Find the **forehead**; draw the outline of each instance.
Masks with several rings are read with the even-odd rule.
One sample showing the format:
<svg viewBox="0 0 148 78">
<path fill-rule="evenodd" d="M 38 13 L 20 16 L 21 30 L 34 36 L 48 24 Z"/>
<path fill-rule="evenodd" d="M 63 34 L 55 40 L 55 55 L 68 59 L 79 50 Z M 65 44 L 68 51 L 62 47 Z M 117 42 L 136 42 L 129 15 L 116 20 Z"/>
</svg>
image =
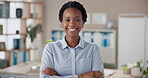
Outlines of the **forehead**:
<svg viewBox="0 0 148 78">
<path fill-rule="evenodd" d="M 82 15 L 80 11 L 78 9 L 74 8 L 68 8 L 64 11 L 63 16 L 64 17 L 82 17 Z"/>
</svg>

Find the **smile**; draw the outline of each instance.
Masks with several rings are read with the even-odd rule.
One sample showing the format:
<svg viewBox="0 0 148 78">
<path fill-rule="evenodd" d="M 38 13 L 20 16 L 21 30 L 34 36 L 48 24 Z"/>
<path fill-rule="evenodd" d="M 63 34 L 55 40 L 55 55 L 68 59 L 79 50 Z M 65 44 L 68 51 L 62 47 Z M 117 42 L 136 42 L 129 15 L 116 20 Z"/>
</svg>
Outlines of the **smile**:
<svg viewBox="0 0 148 78">
<path fill-rule="evenodd" d="M 71 31 L 75 31 L 77 29 L 68 29 Z"/>
</svg>

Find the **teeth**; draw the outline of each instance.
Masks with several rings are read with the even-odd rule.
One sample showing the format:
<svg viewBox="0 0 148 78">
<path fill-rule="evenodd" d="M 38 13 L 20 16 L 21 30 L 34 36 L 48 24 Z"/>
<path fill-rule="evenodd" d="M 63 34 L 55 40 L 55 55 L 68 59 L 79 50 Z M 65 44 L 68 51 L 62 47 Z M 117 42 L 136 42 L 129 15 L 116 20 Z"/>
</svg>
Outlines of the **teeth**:
<svg viewBox="0 0 148 78">
<path fill-rule="evenodd" d="M 77 29 L 68 29 L 71 31 L 75 31 Z"/>
</svg>

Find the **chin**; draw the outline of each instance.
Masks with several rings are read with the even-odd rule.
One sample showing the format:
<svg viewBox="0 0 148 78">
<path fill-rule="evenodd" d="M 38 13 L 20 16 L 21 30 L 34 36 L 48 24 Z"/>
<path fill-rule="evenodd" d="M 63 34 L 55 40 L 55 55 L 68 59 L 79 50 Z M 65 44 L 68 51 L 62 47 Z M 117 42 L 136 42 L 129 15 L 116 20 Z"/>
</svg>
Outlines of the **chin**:
<svg viewBox="0 0 148 78">
<path fill-rule="evenodd" d="M 70 34 L 65 36 L 74 37 L 78 37 L 80 35 L 74 35 Z"/>
</svg>

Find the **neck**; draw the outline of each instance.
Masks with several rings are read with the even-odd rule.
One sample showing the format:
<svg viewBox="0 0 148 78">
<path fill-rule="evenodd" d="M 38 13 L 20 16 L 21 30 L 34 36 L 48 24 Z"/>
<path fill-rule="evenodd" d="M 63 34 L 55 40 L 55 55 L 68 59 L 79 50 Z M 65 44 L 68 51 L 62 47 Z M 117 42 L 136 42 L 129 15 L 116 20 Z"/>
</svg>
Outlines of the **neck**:
<svg viewBox="0 0 148 78">
<path fill-rule="evenodd" d="M 74 37 L 66 36 L 66 41 L 69 47 L 70 46 L 72 48 L 76 47 L 78 44 L 80 39 L 79 35 L 78 37 Z"/>
</svg>

